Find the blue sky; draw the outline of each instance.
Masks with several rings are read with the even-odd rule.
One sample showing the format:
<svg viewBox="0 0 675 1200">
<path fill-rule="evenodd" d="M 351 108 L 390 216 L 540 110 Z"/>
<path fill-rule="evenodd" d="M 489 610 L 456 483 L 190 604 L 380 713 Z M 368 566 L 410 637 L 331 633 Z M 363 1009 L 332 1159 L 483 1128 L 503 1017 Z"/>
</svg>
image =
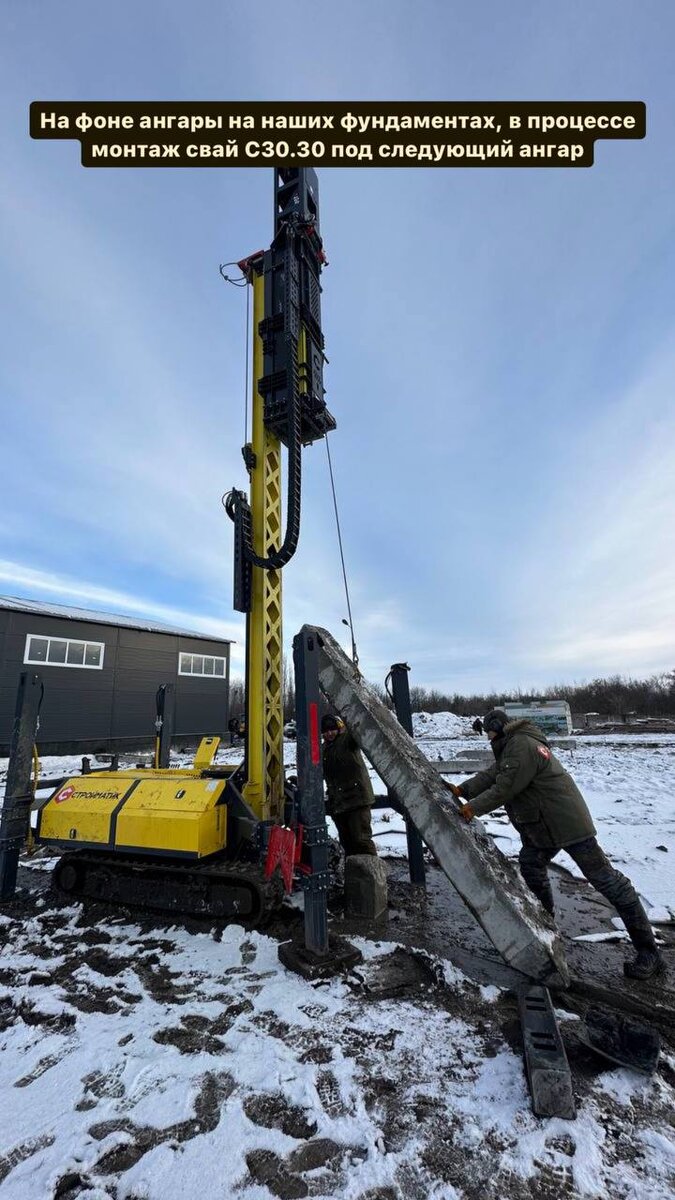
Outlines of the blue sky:
<svg viewBox="0 0 675 1200">
<path fill-rule="evenodd" d="M 266 100 L 645 100 L 649 111 L 646 140 L 599 142 L 591 170 L 327 169 L 320 171 L 322 227 L 330 264 L 323 277 L 327 399 L 339 423 L 332 444 L 357 640 L 366 675 L 381 680 L 392 661 L 409 660 L 415 683 L 454 690 L 529 687 L 611 673 L 647 674 L 675 664 L 673 535 L 675 459 L 675 151 L 674 10 L 655 0 L 570 0 L 557 7 L 531 0 L 304 3 L 128 2 L 5 0 L 0 15 L 0 99 L 4 177 L 0 195 L 0 398 L 4 444 L 0 514 L 0 592 L 154 617 L 238 639 L 233 668 L 240 671 L 244 623 L 231 609 L 232 529 L 219 503 L 222 492 L 243 484 L 244 294 L 220 280 L 217 265 L 270 243 L 271 170 L 84 170 L 77 143 L 29 140 L 28 109 L 31 100 Z M 323 444 L 306 451 L 301 547 L 284 576 L 286 640 L 307 620 L 341 633 L 345 606 Z"/>
</svg>

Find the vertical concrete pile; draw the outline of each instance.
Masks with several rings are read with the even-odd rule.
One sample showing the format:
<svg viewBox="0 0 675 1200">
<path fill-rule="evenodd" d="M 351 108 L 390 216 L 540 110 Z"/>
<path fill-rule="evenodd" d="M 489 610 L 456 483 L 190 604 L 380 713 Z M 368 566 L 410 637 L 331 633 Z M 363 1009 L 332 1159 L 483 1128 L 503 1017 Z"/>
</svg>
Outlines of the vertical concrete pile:
<svg viewBox="0 0 675 1200">
<path fill-rule="evenodd" d="M 436 771 L 373 690 L 361 679 L 350 660 L 327 630 L 313 629 L 319 641 L 319 686 L 336 712 L 340 715 L 383 781 L 396 795 L 437 862 L 506 962 L 533 980 L 568 983 L 569 975 L 561 943 L 537 901 L 531 896 L 514 866 L 504 857 L 477 820 L 467 825 L 457 811 L 459 804 L 445 788 Z"/>
</svg>

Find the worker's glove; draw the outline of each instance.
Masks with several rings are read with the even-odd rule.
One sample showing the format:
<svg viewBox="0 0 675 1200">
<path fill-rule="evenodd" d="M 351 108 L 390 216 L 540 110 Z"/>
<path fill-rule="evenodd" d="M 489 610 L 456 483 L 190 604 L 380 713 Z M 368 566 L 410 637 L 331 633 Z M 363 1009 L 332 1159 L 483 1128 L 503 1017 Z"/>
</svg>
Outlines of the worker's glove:
<svg viewBox="0 0 675 1200">
<path fill-rule="evenodd" d="M 459 811 L 464 820 L 468 823 L 474 818 L 474 811 L 469 803 L 464 803 L 461 807 Z"/>
<path fill-rule="evenodd" d="M 462 795 L 461 788 L 462 787 L 446 781 L 443 781 L 446 788 L 457 798 L 461 798 Z"/>
</svg>

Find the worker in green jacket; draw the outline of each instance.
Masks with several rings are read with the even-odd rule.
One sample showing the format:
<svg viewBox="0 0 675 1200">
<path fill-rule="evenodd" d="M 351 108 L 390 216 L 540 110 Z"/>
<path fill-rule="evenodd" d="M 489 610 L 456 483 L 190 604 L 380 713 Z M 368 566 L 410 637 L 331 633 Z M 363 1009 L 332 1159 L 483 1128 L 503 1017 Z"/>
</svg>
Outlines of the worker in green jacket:
<svg viewBox="0 0 675 1200">
<path fill-rule="evenodd" d="M 323 741 L 323 770 L 327 793 L 326 809 L 336 825 L 340 842 L 346 856 L 358 854 L 376 855 L 377 851 L 372 838 L 371 807 L 374 802 L 374 794 L 364 759 L 354 739 L 339 718 L 327 713 L 320 722 Z"/>
<path fill-rule="evenodd" d="M 536 725 L 524 719 L 511 720 L 503 710 L 494 709 L 482 721 L 495 757 L 495 764 L 450 789 L 466 802 L 461 811 L 467 821 L 503 806 L 510 820 L 520 834 L 522 845 L 519 856 L 520 869 L 526 883 L 548 912 L 553 916 L 553 898 L 547 867 L 552 858 L 562 849 L 572 857 L 592 886 L 610 901 L 622 919 L 637 953 L 635 957 L 624 964 L 625 975 L 638 979 L 646 979 L 664 970 L 663 959 L 658 950 L 649 920 L 632 883 L 610 863 L 596 840 L 596 830 L 584 799 L 572 778 L 553 754 L 545 737 Z"/>
</svg>

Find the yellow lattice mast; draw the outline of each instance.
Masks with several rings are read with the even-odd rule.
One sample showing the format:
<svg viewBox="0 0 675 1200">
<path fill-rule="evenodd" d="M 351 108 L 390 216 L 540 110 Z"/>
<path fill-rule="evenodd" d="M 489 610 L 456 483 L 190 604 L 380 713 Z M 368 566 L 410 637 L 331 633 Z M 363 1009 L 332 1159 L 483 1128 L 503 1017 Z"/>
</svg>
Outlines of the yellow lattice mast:
<svg viewBox="0 0 675 1200">
<path fill-rule="evenodd" d="M 260 819 L 280 822 L 283 814 L 283 665 L 281 569 L 252 566 L 251 607 L 247 622 L 246 702 L 247 780 L 244 790 L 244 797 Z M 264 423 L 264 401 L 257 387 L 264 374 L 263 340 L 259 329 L 264 319 L 264 281 L 261 262 L 252 268 L 253 306 L 253 377 L 250 485 L 253 548 L 260 557 L 268 558 L 279 550 L 281 537 L 281 441 Z"/>
<path fill-rule="evenodd" d="M 253 290 L 253 344 L 252 441 L 242 450 L 250 478 L 250 500 L 240 491 L 229 492 L 226 507 L 235 524 L 234 608 L 247 614 L 246 676 L 246 746 L 244 799 L 259 821 L 277 823 L 283 821 L 284 795 L 283 754 L 283 660 L 281 571 L 294 555 L 299 539 L 302 447 L 325 436 L 336 425 L 323 400 L 323 339 L 320 315 L 320 274 L 325 258 L 319 232 L 318 185 L 314 170 L 306 168 L 275 170 L 275 237 L 269 250 L 250 257 L 239 264 Z M 282 528 L 282 446 L 287 449 L 287 491 L 285 524 Z"/>
</svg>

